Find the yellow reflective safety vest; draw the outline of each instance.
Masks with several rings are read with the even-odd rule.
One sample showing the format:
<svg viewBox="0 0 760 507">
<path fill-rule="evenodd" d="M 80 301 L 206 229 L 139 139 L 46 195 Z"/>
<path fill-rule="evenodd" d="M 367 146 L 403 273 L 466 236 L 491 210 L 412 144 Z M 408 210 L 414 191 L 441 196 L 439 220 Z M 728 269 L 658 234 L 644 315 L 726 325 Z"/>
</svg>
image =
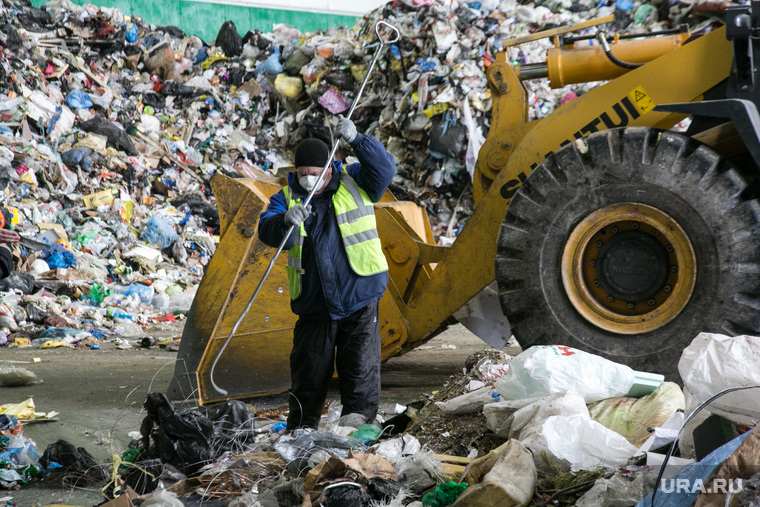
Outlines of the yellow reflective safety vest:
<svg viewBox="0 0 760 507">
<path fill-rule="evenodd" d="M 382 250 L 377 230 L 373 204 L 364 190 L 360 188 L 347 172 L 343 168 L 340 172 L 340 183 L 332 198 L 333 205 L 339 229 L 350 266 L 358 276 L 368 276 L 380 273 L 388 270 L 387 262 Z M 296 299 L 301 293 L 301 277 L 303 273 L 302 256 L 304 241 L 307 235 L 303 221 L 297 229 L 293 245 L 288 251 L 287 271 L 291 299 Z M 286 186 L 283 191 L 289 209 L 293 206 L 300 204 L 301 199 L 293 199 L 290 187 Z"/>
</svg>

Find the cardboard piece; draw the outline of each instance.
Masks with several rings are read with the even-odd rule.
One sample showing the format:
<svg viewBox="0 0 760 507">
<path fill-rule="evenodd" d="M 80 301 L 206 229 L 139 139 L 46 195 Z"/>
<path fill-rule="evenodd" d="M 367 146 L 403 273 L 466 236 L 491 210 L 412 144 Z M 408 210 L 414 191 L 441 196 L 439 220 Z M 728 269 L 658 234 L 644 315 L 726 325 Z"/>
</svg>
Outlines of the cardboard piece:
<svg viewBox="0 0 760 507">
<path fill-rule="evenodd" d="M 110 501 L 106 503 L 101 505 L 100 507 L 134 507 L 133 500 L 140 498 L 138 494 L 128 486 L 126 486 L 125 492 L 121 495 Z"/>
</svg>

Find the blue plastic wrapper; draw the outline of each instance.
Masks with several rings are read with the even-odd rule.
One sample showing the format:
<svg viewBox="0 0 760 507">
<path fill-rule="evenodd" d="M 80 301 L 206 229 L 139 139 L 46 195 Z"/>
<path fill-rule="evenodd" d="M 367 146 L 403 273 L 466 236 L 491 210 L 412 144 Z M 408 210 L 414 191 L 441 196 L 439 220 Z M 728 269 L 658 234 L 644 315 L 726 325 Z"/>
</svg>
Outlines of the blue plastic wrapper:
<svg viewBox="0 0 760 507">
<path fill-rule="evenodd" d="M 89 333 L 96 338 L 100 339 L 105 337 L 109 334 L 107 332 L 102 330 L 96 329 L 93 329 L 89 330 Z"/>
<path fill-rule="evenodd" d="M 634 6 L 632 1 L 630 0 L 616 0 L 615 5 L 616 9 L 624 11 L 628 11 L 632 10 Z"/>
<path fill-rule="evenodd" d="M 47 127 L 46 133 L 49 134 L 54 130 L 55 126 L 60 118 L 62 114 L 62 108 L 61 106 L 57 106 L 55 111 L 48 124 L 48 129 Z"/>
<path fill-rule="evenodd" d="M 280 53 L 279 48 L 275 47 L 273 53 L 263 62 L 258 65 L 255 70 L 255 76 L 257 77 L 264 73 L 272 75 L 280 74 L 284 72 L 284 68 L 280 61 Z"/>
<path fill-rule="evenodd" d="M 137 27 L 134 23 L 130 23 L 127 28 L 125 35 L 125 39 L 130 43 L 136 42 L 138 38 L 138 31 Z"/>
<path fill-rule="evenodd" d="M 146 227 L 142 234 L 142 238 L 151 244 L 158 245 L 160 249 L 168 248 L 178 237 L 178 235 L 170 224 L 158 216 L 152 216 L 146 224 Z"/>
<path fill-rule="evenodd" d="M 127 288 L 124 294 L 128 296 L 132 294 L 137 294 L 140 298 L 141 302 L 149 304 L 153 298 L 154 292 L 153 288 L 142 284 L 130 284 Z"/>
<path fill-rule="evenodd" d="M 90 148 L 82 147 L 77 148 L 72 148 L 61 154 L 61 159 L 67 166 L 72 167 L 79 166 L 83 169 L 89 172 L 93 159 L 93 153 Z"/>
<path fill-rule="evenodd" d="M 283 430 L 287 427 L 287 423 L 283 422 L 281 422 L 273 425 L 270 430 L 273 433 L 278 433 Z"/>
<path fill-rule="evenodd" d="M 708 485 L 708 479 L 715 469 L 733 454 L 739 446 L 756 428 L 737 437 L 713 451 L 699 462 L 688 464 L 671 478 L 667 480 L 663 480 L 658 490 L 654 503 L 656 507 L 687 507 L 693 505 L 700 493 L 700 484 Z M 636 507 L 651 507 L 651 493 L 636 504 Z"/>
<path fill-rule="evenodd" d="M 419 72 L 428 72 L 433 70 L 436 66 L 435 62 L 424 58 L 419 58 L 413 68 Z"/>
<path fill-rule="evenodd" d="M 65 327 L 50 327 L 41 333 L 37 338 L 47 338 L 56 339 L 65 338 L 69 336 L 75 336 L 83 332 L 76 329 Z"/>
<path fill-rule="evenodd" d="M 61 268 L 69 268 L 76 265 L 76 259 L 72 252 L 68 251 L 61 245 L 56 244 L 46 248 L 43 252 L 42 257 L 52 269 Z"/>
<path fill-rule="evenodd" d="M 116 319 L 132 319 L 132 315 L 128 313 L 120 308 L 116 307 L 109 307 L 106 311 L 106 315 Z"/>
<path fill-rule="evenodd" d="M 194 64 L 199 64 L 203 62 L 207 57 L 207 47 L 204 47 L 197 53 Z"/>
<path fill-rule="evenodd" d="M 93 102 L 88 94 L 80 90 L 74 90 L 69 93 L 65 100 L 68 106 L 73 109 L 87 109 L 93 106 Z"/>
<path fill-rule="evenodd" d="M 0 417 L 0 431 L 11 430 L 18 424 L 18 419 L 16 416 L 3 414 Z"/>
<path fill-rule="evenodd" d="M 100 349 L 99 345 L 95 344 L 94 344 L 90 346 L 90 349 L 93 350 L 98 350 Z"/>
</svg>

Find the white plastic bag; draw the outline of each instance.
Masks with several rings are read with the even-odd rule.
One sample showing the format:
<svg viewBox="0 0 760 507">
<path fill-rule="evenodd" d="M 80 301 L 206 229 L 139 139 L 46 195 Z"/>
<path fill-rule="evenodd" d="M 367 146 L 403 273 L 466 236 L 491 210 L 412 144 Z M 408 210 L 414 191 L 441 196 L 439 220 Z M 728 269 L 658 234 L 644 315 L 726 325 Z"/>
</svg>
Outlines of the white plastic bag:
<svg viewBox="0 0 760 507">
<path fill-rule="evenodd" d="M 147 507 L 183 507 L 183 503 L 178 499 L 176 494 L 162 489 L 158 489 L 144 502 L 140 505 Z"/>
<path fill-rule="evenodd" d="M 509 438 L 515 438 L 521 441 L 540 433 L 544 422 L 550 417 L 559 415 L 568 416 L 578 414 L 588 416 L 589 414 L 584 400 L 580 395 L 570 392 L 549 395 L 544 397 L 504 401 L 483 406 L 483 413 L 486 419 L 488 428 L 492 430 L 497 435 Z"/>
<path fill-rule="evenodd" d="M 570 416 L 554 416 L 547 419 L 542 428 L 542 434 L 546 441 L 547 449 L 556 458 L 569 462 L 571 470 L 592 469 L 598 467 L 616 467 L 626 465 L 629 459 L 637 453 L 637 448 L 631 444 L 621 435 L 582 415 L 577 414 Z"/>
<path fill-rule="evenodd" d="M 724 335 L 707 333 L 700 333 L 683 352 L 679 364 L 679 371 L 685 386 L 693 398 L 695 406 L 685 408 L 689 410 L 722 390 L 731 387 L 760 385 L 760 337 L 743 335 L 732 338 Z M 714 401 L 709 407 L 709 411 L 741 424 L 754 424 L 760 417 L 760 389 L 751 389 L 728 394 Z"/>
<path fill-rule="evenodd" d="M 597 507 L 603 505 L 607 507 L 627 507 L 633 505 L 653 491 L 656 483 L 657 471 L 647 467 L 641 467 L 634 470 L 626 470 L 626 474 L 617 473 L 610 478 L 597 480 L 593 487 L 576 501 L 576 507 Z"/>
<path fill-rule="evenodd" d="M 488 385 L 443 402 L 435 402 L 435 405 L 445 412 L 451 414 L 461 414 L 470 413 L 482 410 L 485 405 L 499 401 L 499 394 L 496 393 L 493 386 Z"/>
<path fill-rule="evenodd" d="M 508 373 L 495 383 L 496 390 L 505 400 L 541 397 L 549 394 L 570 391 L 578 393 L 589 403 L 608 398 L 627 395 L 634 382 L 635 374 L 631 368 L 579 350 L 564 346 L 533 346 L 516 356 L 510 363 Z"/>
<path fill-rule="evenodd" d="M 466 168 L 470 176 L 471 182 L 474 177 L 475 167 L 479 151 L 484 143 L 485 139 L 480 128 L 474 120 L 471 113 L 469 97 L 462 101 L 463 122 L 467 129 L 468 133 L 468 142 L 465 159 Z"/>
</svg>

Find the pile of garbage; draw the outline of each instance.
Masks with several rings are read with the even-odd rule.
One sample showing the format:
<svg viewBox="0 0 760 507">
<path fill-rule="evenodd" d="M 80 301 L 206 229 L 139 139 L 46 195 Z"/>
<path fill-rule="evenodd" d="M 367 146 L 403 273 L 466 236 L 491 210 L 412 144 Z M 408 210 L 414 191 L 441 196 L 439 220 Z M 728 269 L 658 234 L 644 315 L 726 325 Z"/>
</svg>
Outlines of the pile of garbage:
<svg viewBox="0 0 760 507">
<path fill-rule="evenodd" d="M 44 470 L 39 461 L 40 457 L 37 451 L 35 442 L 24 436 L 23 425 L 41 416 L 52 418 L 57 413 L 41 414 L 35 414 L 33 401 L 30 399 L 18 404 L 9 404 L 0 406 L 0 486 L 4 489 L 14 489 L 34 479 L 40 477 Z"/>
<path fill-rule="evenodd" d="M 701 334 L 684 351 L 678 366 L 684 389 L 656 374 L 638 372 L 598 356 L 563 346 L 534 346 L 514 356 L 489 351 L 467 361 L 469 372 L 442 389 L 444 401 L 425 399 L 406 406 L 403 412 L 385 419 L 381 416 L 358 428 L 339 426 L 341 409 L 337 401 L 330 404 L 318 430 L 300 429 L 284 434 L 286 413 L 280 410 L 260 411 L 237 400 L 196 408 L 176 409 L 163 394 L 148 394 L 139 436 L 110 466 L 97 465 L 86 451 L 62 440 L 48 445 L 41 458 L 32 442 L 10 434 L 4 479 L 13 472 L 32 485 L 40 480 L 99 489 L 110 499 L 106 507 L 141 505 L 218 505 L 242 507 L 411 505 L 417 507 L 517 505 L 640 506 L 656 505 L 751 506 L 760 501 L 760 470 L 757 465 L 760 437 L 754 425 L 760 415 L 760 337 Z M 441 452 L 441 442 L 419 428 L 447 420 L 449 432 L 463 434 L 464 416 L 483 418 L 482 438 L 463 441 L 464 453 Z M 14 423 L 14 418 L 0 415 L 0 424 Z M 742 390 L 721 394 L 728 387 Z"/>
<path fill-rule="evenodd" d="M 428 209 L 436 237 L 452 238 L 458 234 L 473 209 L 470 184 L 477 153 L 490 124 L 491 100 L 484 73 L 503 40 L 514 36 L 615 12 L 617 29 L 642 30 L 702 19 L 697 5 L 677 2 L 667 10 L 625 0 L 612 4 L 583 1 L 522 4 L 515 1 L 394 1 L 368 14 L 353 27 L 331 28 L 306 35 L 289 26 L 276 26 L 272 33 L 248 31 L 242 38 L 231 21 L 222 26 L 215 41 L 208 42 L 170 26 L 154 26 L 137 17 L 127 17 L 117 9 L 77 5 L 68 0 L 53 0 L 37 10 L 26 0 L 10 0 L 1 6 L 0 42 L 3 54 L 0 70 L 0 184 L 6 224 L 24 237 L 14 252 L 17 272 L 0 283 L 0 290 L 9 292 L 0 306 L 0 344 L 61 346 L 81 343 L 95 348 L 103 336 L 117 336 L 123 343 L 144 337 L 143 325 L 157 320 L 172 321 L 189 308 L 196 287 L 218 242 L 219 219 L 208 181 L 217 172 L 235 177 L 274 178 L 290 165 L 290 151 L 306 135 L 332 142 L 336 116 L 350 108 L 376 46 L 374 23 L 382 17 L 399 28 L 402 38 L 379 59 L 379 71 L 372 76 L 354 117 L 360 130 L 378 137 L 397 160 L 398 171 L 392 188 L 399 198 L 414 200 Z M 592 84 L 552 91 L 543 82 L 531 82 L 530 117 L 542 117 Z M 511 49 L 510 58 L 518 63 L 542 61 L 548 41 L 538 41 Z"/>
</svg>

